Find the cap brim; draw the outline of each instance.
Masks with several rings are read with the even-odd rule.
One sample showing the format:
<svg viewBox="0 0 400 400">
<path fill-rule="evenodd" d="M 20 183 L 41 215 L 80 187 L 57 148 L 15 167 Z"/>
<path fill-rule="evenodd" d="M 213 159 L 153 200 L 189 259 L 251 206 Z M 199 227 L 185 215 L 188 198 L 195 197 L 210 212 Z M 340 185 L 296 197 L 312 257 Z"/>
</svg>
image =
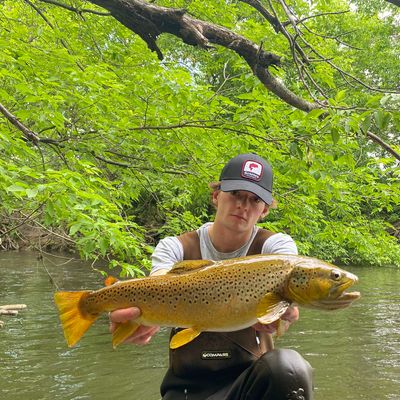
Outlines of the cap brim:
<svg viewBox="0 0 400 400">
<path fill-rule="evenodd" d="M 222 180 L 220 187 L 222 191 L 227 192 L 237 190 L 241 190 L 248 191 L 255 194 L 264 201 L 267 205 L 271 205 L 273 201 L 272 193 L 256 184 L 252 182 L 243 180 Z"/>
</svg>

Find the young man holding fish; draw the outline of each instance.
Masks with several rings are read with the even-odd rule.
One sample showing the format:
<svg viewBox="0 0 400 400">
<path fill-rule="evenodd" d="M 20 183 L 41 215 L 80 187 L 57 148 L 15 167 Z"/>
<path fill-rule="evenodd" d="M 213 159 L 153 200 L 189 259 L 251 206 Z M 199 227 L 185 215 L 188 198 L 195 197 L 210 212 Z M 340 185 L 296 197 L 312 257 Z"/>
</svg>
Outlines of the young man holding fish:
<svg viewBox="0 0 400 400">
<path fill-rule="evenodd" d="M 194 333 L 189 328 L 176 335 L 181 342 L 170 353 L 170 367 L 162 384 L 161 391 L 164 400 L 262 400 L 312 400 L 312 374 L 310 365 L 295 351 L 286 349 L 274 349 L 270 334 L 274 333 L 277 329 L 286 330 L 290 324 L 298 319 L 298 307 L 290 307 L 280 316 L 284 323 L 278 321 L 268 324 L 257 323 L 251 327 L 230 333 L 224 332 L 204 332 L 193 340 L 189 335 Z M 272 185 L 273 177 L 271 167 L 263 158 L 253 154 L 242 154 L 230 160 L 222 170 L 219 182 L 213 186 L 212 201 L 216 208 L 215 222 L 205 224 L 196 231 L 176 237 L 167 237 L 159 242 L 152 257 L 152 276 L 166 274 L 177 263 L 183 260 L 199 259 L 216 261 L 236 258 L 251 254 L 297 254 L 296 245 L 290 236 L 280 233 L 274 233 L 257 228 L 256 223 L 268 215 L 269 209 L 275 205 L 272 196 Z M 141 309 L 133 307 L 114 311 L 110 314 L 112 332 L 118 324 L 139 318 Z M 146 345 L 160 328 L 141 326 L 124 342 Z"/>
</svg>

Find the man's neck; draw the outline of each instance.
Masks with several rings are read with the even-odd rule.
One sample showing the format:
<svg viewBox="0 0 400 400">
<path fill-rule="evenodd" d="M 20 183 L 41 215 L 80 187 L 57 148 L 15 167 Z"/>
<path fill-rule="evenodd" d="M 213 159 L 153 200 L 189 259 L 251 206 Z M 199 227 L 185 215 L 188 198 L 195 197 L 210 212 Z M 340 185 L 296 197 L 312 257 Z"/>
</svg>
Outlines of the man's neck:
<svg viewBox="0 0 400 400">
<path fill-rule="evenodd" d="M 225 253 L 229 253 L 237 250 L 247 243 L 250 239 L 254 229 L 244 232 L 235 232 L 220 225 L 221 224 L 213 223 L 208 229 L 208 233 L 211 241 L 215 249 L 220 252 Z"/>
</svg>

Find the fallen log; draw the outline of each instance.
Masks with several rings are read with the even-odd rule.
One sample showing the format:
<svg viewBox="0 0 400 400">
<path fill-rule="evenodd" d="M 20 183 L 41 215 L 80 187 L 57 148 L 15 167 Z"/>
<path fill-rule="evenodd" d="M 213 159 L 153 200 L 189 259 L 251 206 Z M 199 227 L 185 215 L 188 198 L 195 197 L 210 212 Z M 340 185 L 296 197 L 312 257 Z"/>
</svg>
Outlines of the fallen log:
<svg viewBox="0 0 400 400">
<path fill-rule="evenodd" d="M 1 306 L 0 304 L 0 310 L 21 310 L 26 308 L 28 307 L 24 304 L 12 304 L 10 305 L 5 305 Z"/>
<path fill-rule="evenodd" d="M 27 308 L 28 307 L 24 304 L 9 304 L 11 305 L 6 305 L 0 306 L 0 315 L 7 315 L 16 316 L 20 310 Z M 0 327 L 1 329 L 4 325 L 4 321 L 0 321 Z"/>
<path fill-rule="evenodd" d="M 18 315 L 18 310 L 14 310 L 8 309 L 10 310 L 0 308 L 0 315 L 11 315 L 15 316 Z"/>
</svg>

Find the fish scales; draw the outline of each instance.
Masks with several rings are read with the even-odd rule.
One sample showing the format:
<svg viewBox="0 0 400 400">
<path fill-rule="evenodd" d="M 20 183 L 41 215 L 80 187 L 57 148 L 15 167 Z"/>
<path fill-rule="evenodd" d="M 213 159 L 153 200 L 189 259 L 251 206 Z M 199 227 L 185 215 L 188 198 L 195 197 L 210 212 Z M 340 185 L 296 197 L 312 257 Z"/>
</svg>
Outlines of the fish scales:
<svg viewBox="0 0 400 400">
<path fill-rule="evenodd" d="M 357 292 L 348 293 L 344 291 L 358 280 L 356 276 L 333 265 L 317 259 L 303 256 L 274 254 L 245 257 L 216 262 L 206 260 L 186 261 L 176 264 L 168 274 L 118 282 L 110 286 L 96 291 L 68 292 L 55 292 L 55 301 L 60 313 L 60 317 L 68 345 L 73 346 L 101 313 L 121 308 L 135 306 L 140 308 L 142 314 L 136 320 L 119 325 L 113 335 L 113 345 L 121 342 L 141 324 L 147 325 L 176 326 L 186 328 L 178 338 L 171 341 L 171 346 L 178 347 L 187 343 L 203 331 L 232 331 L 250 326 L 257 322 L 267 324 L 279 319 L 291 303 L 313 308 L 330 310 L 344 308 L 348 306 L 361 295 Z"/>
</svg>

